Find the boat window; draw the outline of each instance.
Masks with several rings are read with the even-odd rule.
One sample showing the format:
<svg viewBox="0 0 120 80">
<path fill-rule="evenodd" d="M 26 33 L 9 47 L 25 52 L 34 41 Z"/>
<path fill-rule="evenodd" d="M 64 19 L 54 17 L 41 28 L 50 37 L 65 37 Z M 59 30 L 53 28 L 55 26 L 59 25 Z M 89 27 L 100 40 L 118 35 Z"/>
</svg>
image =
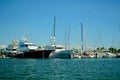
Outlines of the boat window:
<svg viewBox="0 0 120 80">
<path fill-rule="evenodd" d="M 11 49 L 14 51 L 16 51 L 16 49 Z"/>
<path fill-rule="evenodd" d="M 7 47 L 6 50 L 9 50 Z"/>
<path fill-rule="evenodd" d="M 20 47 L 27 47 L 29 45 L 27 45 L 23 44 L 25 45 L 20 45 Z"/>
<path fill-rule="evenodd" d="M 23 45 L 20 45 L 20 47 L 23 47 Z"/>
<path fill-rule="evenodd" d="M 30 44 L 29 46 L 36 46 L 34 44 Z"/>
<path fill-rule="evenodd" d="M 63 49 L 63 47 L 56 47 L 56 49 Z"/>
<path fill-rule="evenodd" d="M 12 49 L 6 48 L 6 50 L 10 50 Z"/>
<path fill-rule="evenodd" d="M 31 43 L 30 46 L 33 46 Z"/>
<path fill-rule="evenodd" d="M 23 45 L 26 47 L 28 47 L 28 45 Z"/>
</svg>

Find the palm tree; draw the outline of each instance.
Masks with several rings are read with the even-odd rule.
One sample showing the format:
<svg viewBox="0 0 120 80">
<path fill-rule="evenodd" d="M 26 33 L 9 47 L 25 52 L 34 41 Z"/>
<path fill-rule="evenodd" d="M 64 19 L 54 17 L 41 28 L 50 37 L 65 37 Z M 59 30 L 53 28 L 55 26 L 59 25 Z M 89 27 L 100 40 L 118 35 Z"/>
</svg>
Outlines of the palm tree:
<svg viewBox="0 0 120 80">
<path fill-rule="evenodd" d="M 106 48 L 102 47 L 101 48 L 97 48 L 97 51 L 101 51 Z"/>
<path fill-rule="evenodd" d="M 120 49 L 118 49 L 117 52 L 120 53 Z"/>
<path fill-rule="evenodd" d="M 111 53 L 116 53 L 117 51 L 117 49 L 112 47 L 109 48 L 109 49 Z"/>
</svg>

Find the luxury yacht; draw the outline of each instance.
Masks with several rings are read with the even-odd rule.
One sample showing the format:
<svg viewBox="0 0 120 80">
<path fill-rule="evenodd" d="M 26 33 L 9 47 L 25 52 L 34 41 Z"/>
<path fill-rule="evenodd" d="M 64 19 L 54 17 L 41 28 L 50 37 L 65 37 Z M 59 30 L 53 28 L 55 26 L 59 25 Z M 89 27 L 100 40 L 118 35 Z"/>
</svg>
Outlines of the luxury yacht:
<svg viewBox="0 0 120 80">
<path fill-rule="evenodd" d="M 18 47 L 18 40 L 12 40 L 12 43 L 8 45 L 8 48 L 7 46 L 5 53 L 6 51 L 6 56 L 10 57 L 14 57 L 16 55 Z"/>
<path fill-rule="evenodd" d="M 50 54 L 52 51 L 53 50 L 47 50 L 38 48 L 35 44 L 29 41 L 25 38 L 24 38 L 20 41 L 18 49 L 18 52 L 16 56 L 18 58 L 48 58 Z"/>
</svg>

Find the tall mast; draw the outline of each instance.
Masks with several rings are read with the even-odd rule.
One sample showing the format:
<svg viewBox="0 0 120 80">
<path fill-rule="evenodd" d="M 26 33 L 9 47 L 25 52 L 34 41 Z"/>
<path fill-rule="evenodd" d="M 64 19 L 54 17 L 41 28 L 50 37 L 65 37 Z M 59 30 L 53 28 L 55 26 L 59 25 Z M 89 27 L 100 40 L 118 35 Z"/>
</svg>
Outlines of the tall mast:
<svg viewBox="0 0 120 80">
<path fill-rule="evenodd" d="M 53 35 L 55 38 L 55 32 L 56 20 L 56 16 L 54 16 L 54 31 Z"/>
<path fill-rule="evenodd" d="M 83 47 L 84 49 L 83 42 L 83 23 L 81 23 L 81 36 L 82 48 L 82 53 L 83 51 Z"/>
<path fill-rule="evenodd" d="M 51 45 L 55 45 L 55 33 L 56 21 L 56 17 L 54 15 L 54 23 L 53 30 L 53 34 L 50 38 L 51 41 Z"/>
<path fill-rule="evenodd" d="M 67 33 L 65 37 L 66 39 L 65 45 L 65 49 L 70 49 L 70 24 L 69 24 Z"/>
</svg>

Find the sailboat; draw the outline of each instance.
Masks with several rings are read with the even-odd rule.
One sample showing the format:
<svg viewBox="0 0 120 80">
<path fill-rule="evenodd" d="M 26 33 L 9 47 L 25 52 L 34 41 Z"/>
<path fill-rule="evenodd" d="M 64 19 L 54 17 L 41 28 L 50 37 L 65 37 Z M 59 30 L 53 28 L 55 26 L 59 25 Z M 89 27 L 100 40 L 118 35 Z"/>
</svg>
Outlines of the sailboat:
<svg viewBox="0 0 120 80">
<path fill-rule="evenodd" d="M 85 42 L 84 37 L 83 29 L 84 31 L 83 24 L 82 22 L 81 25 L 81 58 L 93 58 L 94 57 L 94 53 L 90 50 L 86 49 L 85 51 L 85 46 L 87 45 L 84 45 L 84 40 Z"/>
<path fill-rule="evenodd" d="M 52 50 L 53 50 L 51 54 L 50 53 L 49 58 L 72 58 L 73 50 L 66 49 L 63 45 L 56 45 L 55 40 L 55 27 L 56 17 L 54 15 L 54 31 L 53 36 L 49 39 L 51 40 L 51 44 L 45 47 L 45 48 L 49 50 L 49 49 Z"/>
</svg>

